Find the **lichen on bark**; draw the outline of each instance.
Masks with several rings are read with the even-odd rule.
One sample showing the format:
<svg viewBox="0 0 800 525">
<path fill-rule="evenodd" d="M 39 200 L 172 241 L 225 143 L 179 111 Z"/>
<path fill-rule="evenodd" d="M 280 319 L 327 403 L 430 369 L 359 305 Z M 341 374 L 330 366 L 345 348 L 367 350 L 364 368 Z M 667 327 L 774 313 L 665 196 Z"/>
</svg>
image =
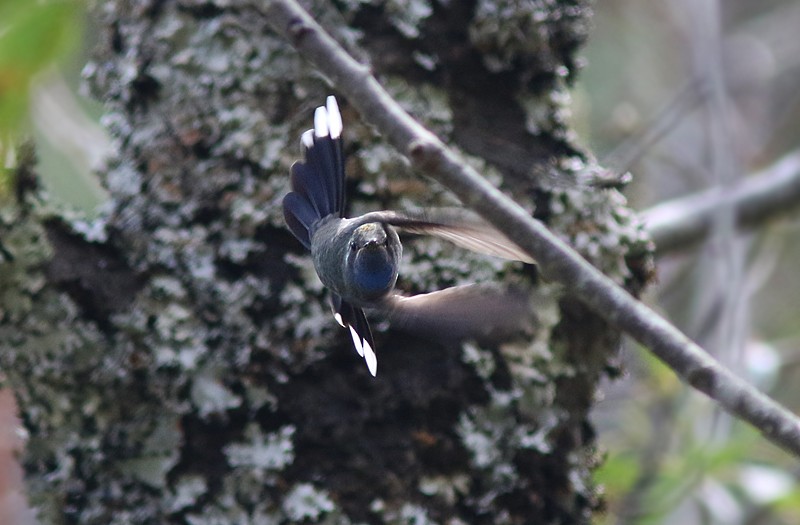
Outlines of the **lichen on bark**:
<svg viewBox="0 0 800 525">
<path fill-rule="evenodd" d="M 499 279 L 530 283 L 542 301 L 533 339 L 493 345 L 445 346 L 375 325 L 381 372 L 372 380 L 332 318 L 308 257 L 283 226 L 280 203 L 288 188 L 287 166 L 299 155 L 298 136 L 310 125 L 313 108 L 333 89 L 273 32 L 252 3 L 241 1 L 134 2 L 115 0 L 98 6 L 104 39 L 84 74 L 94 94 L 108 104 L 104 121 L 119 147 L 102 176 L 112 200 L 103 216 L 90 224 L 58 215 L 20 217 L 17 206 L 3 220 L 3 242 L 16 256 L 0 267 L 4 281 L 1 366 L 15 390 L 30 437 L 24 461 L 32 501 L 45 523 L 352 523 L 470 523 L 585 523 L 600 504 L 590 474 L 597 461 L 595 434 L 587 418 L 597 384 L 615 351 L 619 334 L 523 266 L 506 265 L 425 240 L 408 242 L 400 285 L 413 293 L 471 281 Z M 334 35 L 371 64 L 386 86 L 409 111 L 468 157 L 472 163 L 619 280 L 638 290 L 647 277 L 630 258 L 648 258 L 638 226 L 618 193 L 579 183 L 591 160 L 574 142 L 564 115 L 569 80 L 576 74 L 575 50 L 583 40 L 589 11 L 584 2 L 538 2 L 531 13 L 511 1 L 495 12 L 484 2 L 390 2 L 312 2 L 312 9 Z M 342 100 L 351 211 L 453 203 L 445 190 L 416 173 Z M 486 27 L 504 26 L 510 16 L 520 28 L 535 23 L 539 40 L 485 39 Z"/>
</svg>

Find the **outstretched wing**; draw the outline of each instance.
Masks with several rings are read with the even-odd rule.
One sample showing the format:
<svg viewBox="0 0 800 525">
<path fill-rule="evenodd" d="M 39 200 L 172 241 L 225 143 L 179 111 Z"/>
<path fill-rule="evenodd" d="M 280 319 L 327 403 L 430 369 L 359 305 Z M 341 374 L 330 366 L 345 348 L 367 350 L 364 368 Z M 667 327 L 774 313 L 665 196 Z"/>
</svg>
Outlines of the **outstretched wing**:
<svg viewBox="0 0 800 525">
<path fill-rule="evenodd" d="M 427 336 L 442 341 L 457 341 L 474 338 L 479 341 L 493 341 L 502 340 L 527 331 L 535 325 L 534 303 L 531 294 L 521 288 L 497 283 L 481 283 L 447 288 L 442 290 L 407 297 L 394 295 L 386 299 L 380 307 L 386 314 L 393 328 Z"/>
<path fill-rule="evenodd" d="M 462 208 L 433 208 L 414 212 L 381 211 L 369 213 L 358 219 L 365 222 L 384 222 L 411 233 L 436 236 L 464 248 L 476 252 L 532 264 L 536 261 L 499 231 L 475 213 Z"/>
<path fill-rule="evenodd" d="M 332 293 L 331 300 L 334 311 L 334 317 L 339 324 L 349 330 L 354 345 L 359 355 L 365 359 L 368 368 L 372 376 L 376 376 L 377 370 L 377 357 L 374 351 L 374 344 L 370 327 L 362 309 L 355 307 L 343 300 L 339 295 Z"/>
<path fill-rule="evenodd" d="M 311 231 L 317 221 L 331 214 L 341 217 L 344 209 L 345 200 L 344 193 L 344 159 L 341 136 L 342 130 L 342 120 L 335 97 L 329 95 L 325 106 L 321 106 L 316 109 L 314 119 L 314 129 L 306 131 L 301 138 L 305 159 L 294 163 L 291 169 L 291 184 L 292 190 L 283 200 L 284 217 L 290 230 L 306 247 L 310 247 Z"/>
</svg>

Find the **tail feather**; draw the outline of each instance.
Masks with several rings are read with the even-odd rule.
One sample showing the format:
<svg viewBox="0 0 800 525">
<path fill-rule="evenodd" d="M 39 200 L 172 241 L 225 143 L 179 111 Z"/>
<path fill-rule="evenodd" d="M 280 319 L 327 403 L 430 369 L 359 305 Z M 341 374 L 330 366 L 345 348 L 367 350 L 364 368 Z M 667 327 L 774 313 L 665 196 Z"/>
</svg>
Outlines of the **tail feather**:
<svg viewBox="0 0 800 525">
<path fill-rule="evenodd" d="M 338 170 L 335 160 L 335 146 L 329 136 L 320 137 L 315 135 L 313 147 L 306 150 L 306 160 L 303 166 L 309 175 L 307 188 L 310 196 L 317 201 L 313 203 L 321 214 L 321 218 L 337 212 L 337 184 Z"/>
<path fill-rule="evenodd" d="M 318 174 L 319 172 L 312 166 L 298 161 L 293 164 L 291 168 L 291 184 L 293 191 L 304 197 L 314 210 L 317 219 L 320 219 L 330 214 L 330 197 L 324 184 L 320 183 Z"/>
<path fill-rule="evenodd" d="M 328 96 L 325 106 L 318 107 L 315 112 L 314 129 L 304 132 L 300 140 L 306 154 L 303 162 L 296 162 L 291 169 L 291 186 L 293 191 L 284 200 L 284 216 L 292 232 L 306 247 L 310 246 L 311 231 L 319 220 L 331 214 L 342 217 L 345 203 L 344 188 L 345 177 L 343 148 L 341 139 L 342 121 L 336 101 L 333 96 Z"/>
<path fill-rule="evenodd" d="M 345 182 L 343 142 L 341 136 L 343 129 L 343 125 L 341 116 L 336 99 L 332 95 L 327 97 L 326 101 L 329 135 L 333 142 L 334 164 L 337 171 L 334 178 L 335 194 L 335 209 L 340 216 L 343 214 L 345 205 Z"/>
<path fill-rule="evenodd" d="M 353 344 L 359 355 L 364 358 L 371 376 L 376 376 L 377 370 L 377 357 L 374 350 L 375 347 L 370 327 L 363 310 L 345 301 L 337 294 L 331 294 L 331 300 L 335 318 L 341 326 L 349 329 Z"/>
<path fill-rule="evenodd" d="M 296 192 L 290 192 L 283 198 L 283 206 L 284 218 L 290 230 L 301 243 L 308 249 L 310 249 L 310 231 L 313 224 L 318 220 L 318 216 L 306 197 Z"/>
</svg>

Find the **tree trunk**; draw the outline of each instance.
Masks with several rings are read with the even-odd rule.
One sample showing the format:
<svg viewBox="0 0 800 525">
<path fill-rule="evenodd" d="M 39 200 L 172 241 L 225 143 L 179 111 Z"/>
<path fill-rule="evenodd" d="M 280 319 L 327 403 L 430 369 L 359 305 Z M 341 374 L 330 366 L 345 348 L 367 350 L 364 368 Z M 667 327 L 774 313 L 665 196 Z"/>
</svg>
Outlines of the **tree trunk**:
<svg viewBox="0 0 800 525">
<path fill-rule="evenodd" d="M 380 371 L 373 380 L 352 348 L 348 333 L 335 324 L 308 255 L 284 227 L 280 204 L 289 187 L 288 166 L 299 157 L 299 135 L 311 125 L 313 110 L 334 90 L 273 32 L 255 5 L 247 2 L 129 2 L 117 0 L 100 5 L 101 47 L 85 72 L 95 95 L 109 104 L 105 121 L 119 149 L 102 176 L 113 199 L 102 219 L 87 221 L 41 212 L 28 193 L 2 217 L 3 243 L 14 258 L 2 264 L 3 288 L 0 363 L 17 395 L 22 419 L 30 435 L 23 461 L 31 500 L 43 523 L 443 523 L 587 523 L 602 504 L 590 475 L 599 457 L 589 414 L 599 378 L 612 371 L 619 335 L 579 304 L 538 279 L 532 266 L 506 265 L 420 238 L 407 241 L 399 285 L 407 292 L 428 291 L 466 282 L 498 280 L 528 283 L 540 301 L 535 334 L 526 340 L 491 345 L 443 345 L 375 324 Z M 618 191 L 600 188 L 584 175 L 594 169 L 567 126 L 568 85 L 577 73 L 575 52 L 585 39 L 590 12 L 585 1 L 531 2 L 424 2 L 314 3 L 311 13 L 349 50 L 370 65 L 405 108 L 441 137 L 464 152 L 488 176 L 615 279 L 638 292 L 649 275 L 648 245 Z M 349 206 L 352 212 L 452 203 L 443 189 L 409 168 L 340 96 L 345 126 Z"/>
</svg>

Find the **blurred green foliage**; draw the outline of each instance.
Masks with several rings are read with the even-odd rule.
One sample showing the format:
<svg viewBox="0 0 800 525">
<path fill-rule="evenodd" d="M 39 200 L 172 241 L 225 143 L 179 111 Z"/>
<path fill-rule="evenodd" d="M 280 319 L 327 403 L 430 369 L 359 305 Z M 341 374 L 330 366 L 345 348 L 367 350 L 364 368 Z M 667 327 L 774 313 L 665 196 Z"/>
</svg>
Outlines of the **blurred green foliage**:
<svg viewBox="0 0 800 525">
<path fill-rule="evenodd" d="M 15 134 L 23 126 L 30 102 L 30 86 L 38 74 L 72 52 L 80 40 L 83 23 L 83 4 L 75 0 L 61 0 L 42 3 L 28 0 L 3 0 L 0 4 L 0 130 L 5 134 Z"/>
<path fill-rule="evenodd" d="M 82 35 L 85 10 L 83 3 L 77 0 L 58 0 L 43 2 L 27 0 L 0 0 L 0 167 L 4 168 L 0 182 L 0 195 L 6 194 L 11 185 L 7 178 L 10 156 L 20 136 L 30 131 L 29 114 L 31 99 L 31 87 L 41 73 L 70 55 L 77 47 Z"/>
</svg>

